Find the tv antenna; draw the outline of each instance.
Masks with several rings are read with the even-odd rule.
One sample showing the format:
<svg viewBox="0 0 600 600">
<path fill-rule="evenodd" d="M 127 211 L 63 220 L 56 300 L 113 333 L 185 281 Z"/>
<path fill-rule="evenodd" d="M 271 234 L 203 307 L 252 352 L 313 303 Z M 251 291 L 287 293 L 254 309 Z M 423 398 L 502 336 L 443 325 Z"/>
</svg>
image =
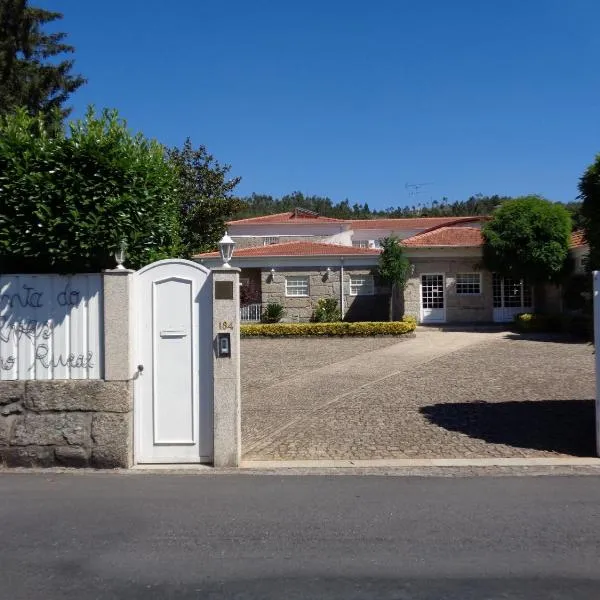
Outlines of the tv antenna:
<svg viewBox="0 0 600 600">
<path fill-rule="evenodd" d="M 413 197 L 418 196 L 421 192 L 421 188 L 426 186 L 433 185 L 433 182 L 411 183 L 406 182 L 405 185 L 405 189 L 407 189 L 409 197 Z"/>
</svg>

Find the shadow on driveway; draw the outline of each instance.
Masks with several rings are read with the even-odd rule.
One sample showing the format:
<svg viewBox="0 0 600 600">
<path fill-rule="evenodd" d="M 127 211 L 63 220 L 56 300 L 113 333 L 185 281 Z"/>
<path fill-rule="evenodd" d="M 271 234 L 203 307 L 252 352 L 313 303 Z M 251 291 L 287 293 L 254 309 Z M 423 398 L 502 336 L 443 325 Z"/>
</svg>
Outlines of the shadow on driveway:
<svg viewBox="0 0 600 600">
<path fill-rule="evenodd" d="M 530 401 L 443 403 L 425 406 L 418 410 L 433 424 L 451 431 L 455 431 L 492 443 L 583 457 L 595 457 L 595 415 L 594 400 L 540 400 Z"/>
<path fill-rule="evenodd" d="M 503 338 L 508 340 L 523 341 L 546 342 L 569 344 L 591 345 L 591 342 L 580 336 L 562 333 L 536 333 L 532 332 L 528 333 L 524 332 L 509 332 Z"/>
</svg>

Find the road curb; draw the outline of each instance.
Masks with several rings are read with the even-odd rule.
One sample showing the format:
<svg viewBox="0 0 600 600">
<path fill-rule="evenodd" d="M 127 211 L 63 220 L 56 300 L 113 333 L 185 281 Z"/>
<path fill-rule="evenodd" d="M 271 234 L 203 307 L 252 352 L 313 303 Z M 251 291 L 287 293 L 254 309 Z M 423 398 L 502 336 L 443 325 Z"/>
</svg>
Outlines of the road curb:
<svg viewBox="0 0 600 600">
<path fill-rule="evenodd" d="M 308 468 L 394 468 L 433 467 L 523 467 L 556 466 L 587 466 L 600 467 L 600 458 L 586 457 L 560 457 L 518 458 L 443 458 L 421 459 L 331 460 L 305 460 L 283 461 L 248 460 L 242 462 L 241 468 L 256 470 L 265 469 Z"/>
</svg>

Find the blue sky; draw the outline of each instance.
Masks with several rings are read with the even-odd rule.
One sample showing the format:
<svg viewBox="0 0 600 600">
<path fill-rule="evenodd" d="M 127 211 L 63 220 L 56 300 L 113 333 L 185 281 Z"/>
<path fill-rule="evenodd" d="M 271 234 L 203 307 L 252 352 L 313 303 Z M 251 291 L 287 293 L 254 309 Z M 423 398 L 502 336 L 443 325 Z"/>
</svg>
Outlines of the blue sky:
<svg viewBox="0 0 600 600">
<path fill-rule="evenodd" d="M 232 174 L 243 176 L 238 194 L 263 193 L 279 196 L 294 191 L 368 203 L 371 208 L 402 206 L 446 197 L 455 201 L 477 193 L 515 195 L 538 193 L 554 200 L 573 201 L 579 176 L 600 150 L 600 3 L 596 0 L 362 0 L 252 0 L 103 1 L 32 0 L 32 4 L 65 13 L 58 29 L 66 31 L 76 50 L 76 71 L 88 77 L 89 83 L 71 98 L 75 116 L 82 116 L 87 104 L 117 108 L 132 128 L 169 145 L 180 145 L 188 135 L 196 145 L 203 144 L 221 161 L 232 165 Z M 410 196 L 406 184 L 428 183 L 416 198 Z"/>
</svg>

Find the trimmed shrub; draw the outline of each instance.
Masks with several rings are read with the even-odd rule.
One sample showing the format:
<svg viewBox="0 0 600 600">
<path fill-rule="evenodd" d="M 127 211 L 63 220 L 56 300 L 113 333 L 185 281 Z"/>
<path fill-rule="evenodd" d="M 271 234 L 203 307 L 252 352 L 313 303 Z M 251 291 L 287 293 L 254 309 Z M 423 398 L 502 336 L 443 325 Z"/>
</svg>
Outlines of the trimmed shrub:
<svg viewBox="0 0 600 600">
<path fill-rule="evenodd" d="M 402 320 L 404 322 L 413 325 L 416 329 L 417 323 L 418 325 L 417 318 L 411 315 L 405 315 Z"/>
<path fill-rule="evenodd" d="M 342 320 L 341 310 L 338 307 L 338 301 L 334 298 L 320 298 L 311 318 L 312 322 L 322 323 L 327 322 L 337 322 Z"/>
<path fill-rule="evenodd" d="M 127 267 L 135 269 L 154 261 L 179 255 L 180 237 L 177 172 L 165 156 L 165 149 L 156 142 L 131 133 L 115 111 L 104 111 L 98 116 L 90 108 L 85 118 L 70 124 L 68 135 L 63 130 L 52 136 L 45 128 L 42 117 L 31 117 L 21 110 L 0 119 L 0 271 L 4 273 L 72 272 L 95 272 L 116 266 L 113 254 L 124 240 L 127 244 Z"/>
<path fill-rule="evenodd" d="M 285 316 L 285 312 L 284 308 L 281 304 L 274 302 L 267 304 L 261 316 L 261 322 L 265 324 L 273 324 L 277 323 Z"/>
<path fill-rule="evenodd" d="M 413 333 L 416 327 L 415 322 L 401 321 L 393 322 L 345 322 L 323 323 L 288 323 L 266 324 L 255 324 L 241 325 L 240 332 L 242 337 L 286 337 L 290 336 L 311 337 L 350 336 L 398 336 Z"/>
</svg>

